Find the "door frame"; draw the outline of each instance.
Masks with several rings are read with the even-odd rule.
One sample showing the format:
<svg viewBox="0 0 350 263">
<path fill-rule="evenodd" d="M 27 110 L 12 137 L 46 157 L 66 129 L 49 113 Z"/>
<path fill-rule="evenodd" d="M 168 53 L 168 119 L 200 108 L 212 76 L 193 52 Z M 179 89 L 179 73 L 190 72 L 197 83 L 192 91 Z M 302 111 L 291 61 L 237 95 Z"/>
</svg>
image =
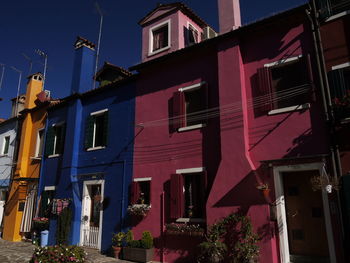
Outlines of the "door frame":
<svg viewBox="0 0 350 263">
<path fill-rule="evenodd" d="M 85 203 L 85 198 L 84 198 L 88 193 L 88 186 L 93 185 L 101 185 L 101 200 L 105 199 L 104 198 L 104 188 L 105 180 L 101 179 L 102 180 L 88 180 L 83 182 L 83 186 L 82 205 L 81 216 L 80 235 L 80 244 L 82 247 L 84 238 L 83 237 L 83 212 L 86 204 Z M 100 212 L 99 232 L 98 237 L 98 248 L 99 252 L 101 250 L 102 236 L 103 216 L 103 209 L 101 209 Z"/>
<path fill-rule="evenodd" d="M 290 259 L 288 239 L 288 235 L 286 215 L 284 192 L 283 181 L 283 172 L 298 172 L 315 170 L 322 174 L 324 170 L 324 162 L 319 162 L 317 163 L 298 164 L 294 165 L 278 166 L 273 167 L 273 171 L 275 188 L 275 192 L 276 198 L 275 202 L 277 214 L 277 220 L 280 248 L 280 255 L 281 263 L 290 263 Z M 322 193 L 323 209 L 325 217 L 325 223 L 327 239 L 329 251 L 330 263 L 336 263 L 336 256 L 333 235 L 328 197 L 327 193 L 323 188 Z"/>
</svg>

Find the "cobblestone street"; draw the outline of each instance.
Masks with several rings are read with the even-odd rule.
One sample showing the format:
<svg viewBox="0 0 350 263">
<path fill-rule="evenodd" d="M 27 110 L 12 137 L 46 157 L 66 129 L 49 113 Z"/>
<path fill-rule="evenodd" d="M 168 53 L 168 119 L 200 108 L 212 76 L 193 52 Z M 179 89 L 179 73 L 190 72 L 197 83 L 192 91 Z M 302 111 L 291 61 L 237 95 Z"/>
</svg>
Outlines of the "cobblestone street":
<svg viewBox="0 0 350 263">
<path fill-rule="evenodd" d="M 10 242 L 0 239 L 0 263 L 28 263 L 32 255 L 35 246 L 28 242 Z M 102 255 L 95 250 L 91 249 L 85 249 L 88 254 L 86 263 L 113 263 L 117 262 L 122 263 L 130 263 L 130 261 L 119 260 L 109 257 Z"/>
</svg>

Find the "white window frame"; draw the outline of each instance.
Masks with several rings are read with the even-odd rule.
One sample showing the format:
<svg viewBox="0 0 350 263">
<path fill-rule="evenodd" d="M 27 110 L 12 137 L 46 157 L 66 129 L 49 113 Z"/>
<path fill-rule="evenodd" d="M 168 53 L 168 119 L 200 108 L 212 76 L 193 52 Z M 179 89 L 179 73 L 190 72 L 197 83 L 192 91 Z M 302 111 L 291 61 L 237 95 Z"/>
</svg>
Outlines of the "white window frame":
<svg viewBox="0 0 350 263">
<path fill-rule="evenodd" d="M 88 151 L 90 151 L 103 149 L 107 147 L 105 146 L 95 146 L 96 138 L 96 122 L 94 122 L 93 135 L 92 147 L 91 147 L 85 150 Z M 109 110 L 106 108 L 104 109 L 90 113 L 90 116 L 99 116 L 105 114 Z"/>
<path fill-rule="evenodd" d="M 187 25 L 187 37 L 186 35 L 187 39 L 187 44 L 188 46 L 199 43 L 201 41 L 200 36 L 199 30 L 198 30 L 196 26 L 195 26 L 191 23 L 188 20 Z M 189 43 L 190 31 L 190 27 L 192 27 L 197 33 L 198 37 L 197 42 L 193 43 Z"/>
<path fill-rule="evenodd" d="M 149 29 L 149 50 L 148 55 L 151 56 L 157 54 L 166 50 L 170 48 L 171 46 L 171 19 L 166 20 L 154 26 Z M 153 51 L 153 32 L 158 29 L 166 25 L 168 26 L 168 44 L 167 46 L 157 50 Z"/>
<path fill-rule="evenodd" d="M 345 62 L 347 63 L 344 63 L 333 66 L 332 67 L 331 69 L 333 70 L 331 71 L 336 70 L 350 67 L 350 62 Z"/>
<path fill-rule="evenodd" d="M 194 167 L 196 168 L 192 168 L 178 169 L 176 170 L 176 174 L 186 175 L 187 174 L 201 173 L 206 171 L 206 168 L 204 167 Z M 177 217 L 176 222 L 183 223 L 189 223 L 187 222 L 198 223 L 205 222 L 205 219 L 203 218 L 178 218 Z"/>
<path fill-rule="evenodd" d="M 276 199 L 274 203 L 276 205 L 277 219 L 277 224 L 280 230 L 279 232 L 280 254 L 281 263 L 290 263 L 290 258 L 288 236 L 287 221 L 285 201 L 284 193 L 283 176 L 283 172 L 311 171 L 314 170 L 318 171 L 321 175 L 323 171 L 324 163 L 310 163 L 306 164 L 302 164 L 281 166 L 277 166 L 273 167 L 274 183 L 275 187 Z M 329 251 L 330 261 L 332 263 L 336 263 L 336 258 L 331 219 L 328 195 L 324 188 L 322 191 L 323 209 L 324 214 L 325 218 L 325 225 Z"/>
<path fill-rule="evenodd" d="M 37 130 L 37 139 L 36 143 L 35 158 L 39 158 L 41 159 L 43 154 L 44 148 L 43 149 L 44 144 L 43 139 L 44 141 L 44 133 L 42 135 L 41 141 L 40 139 L 40 135 L 39 137 L 40 132 L 45 132 L 44 131 L 45 129 L 46 128 L 41 128 Z M 42 153 L 39 157 L 40 142 L 42 145 Z"/>
<path fill-rule="evenodd" d="M 4 135 L 3 141 L 2 150 L 1 152 L 3 156 L 7 156 L 9 154 L 10 150 L 10 145 L 11 137 L 10 135 L 6 135 L 5 137 Z M 6 141 L 7 137 L 8 139 L 8 148 L 7 153 L 5 153 Z"/>
<path fill-rule="evenodd" d="M 57 134 L 55 133 L 53 148 L 53 154 L 49 155 L 48 158 L 52 158 L 60 156 L 60 154 L 58 153 L 56 153 L 57 145 Z M 60 123 L 56 123 L 52 124 L 52 127 L 56 127 L 63 126 L 65 122 L 58 122 Z"/>
<path fill-rule="evenodd" d="M 296 111 L 300 111 L 308 109 L 311 107 L 310 103 L 306 103 L 299 105 L 295 105 L 281 108 L 270 110 L 268 113 L 269 116 L 278 114 Z M 303 56 L 301 53 L 300 55 L 283 59 L 269 63 L 264 64 L 264 67 L 271 67 L 278 66 L 282 64 L 294 61 L 296 61 L 303 57 Z"/>
<path fill-rule="evenodd" d="M 203 81 L 202 82 L 188 86 L 181 88 L 178 89 L 179 92 L 183 92 L 196 90 L 201 88 L 203 86 L 207 84 L 207 82 Z M 205 123 L 201 123 L 199 124 L 198 124 L 182 127 L 178 129 L 178 132 L 182 132 L 192 130 L 199 129 L 207 126 L 206 125 Z M 186 112 L 185 114 L 187 114 Z"/>
</svg>

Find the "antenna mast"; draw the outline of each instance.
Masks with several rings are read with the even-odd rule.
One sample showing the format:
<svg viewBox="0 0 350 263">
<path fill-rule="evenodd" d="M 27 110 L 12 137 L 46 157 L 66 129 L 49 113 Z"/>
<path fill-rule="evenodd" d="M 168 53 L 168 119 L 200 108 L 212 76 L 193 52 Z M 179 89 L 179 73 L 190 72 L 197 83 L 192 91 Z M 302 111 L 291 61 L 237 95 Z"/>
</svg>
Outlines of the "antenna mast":
<svg viewBox="0 0 350 263">
<path fill-rule="evenodd" d="M 2 67 L 2 71 L 0 79 L 0 90 L 1 92 L 3 80 L 5 68 L 5 64 L 0 63 L 0 67 Z"/>
<path fill-rule="evenodd" d="M 19 73 L 19 77 L 17 89 L 16 100 L 15 114 L 16 118 L 18 115 L 18 111 L 17 113 L 18 109 L 19 95 L 21 81 L 22 73 L 23 72 L 19 70 L 13 66 L 11 66 L 11 70 L 12 69 L 18 73 Z"/>
<path fill-rule="evenodd" d="M 43 81 L 43 91 L 45 87 L 46 78 L 46 74 L 47 66 L 48 55 L 44 52 L 38 49 L 36 49 L 35 52 L 40 56 L 44 58 L 44 66 Z"/>
<path fill-rule="evenodd" d="M 103 18 L 103 14 L 98 3 L 96 1 L 95 4 L 96 9 L 100 16 L 100 21 L 99 32 L 97 48 L 96 55 L 95 67 L 94 76 L 95 76 L 97 72 L 99 56 L 100 48 L 101 38 L 102 32 Z M 93 84 L 93 88 L 94 90 L 96 86 L 96 82 L 94 79 Z"/>
</svg>

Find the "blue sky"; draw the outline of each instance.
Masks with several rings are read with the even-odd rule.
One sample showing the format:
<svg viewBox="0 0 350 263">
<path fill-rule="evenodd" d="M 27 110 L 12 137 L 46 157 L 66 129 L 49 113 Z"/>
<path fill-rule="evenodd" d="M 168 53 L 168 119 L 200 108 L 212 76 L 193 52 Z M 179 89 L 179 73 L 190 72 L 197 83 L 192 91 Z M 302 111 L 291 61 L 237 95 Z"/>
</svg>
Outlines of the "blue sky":
<svg viewBox="0 0 350 263">
<path fill-rule="evenodd" d="M 0 103 L 0 118 L 8 118 L 10 114 L 10 99 L 16 96 L 17 86 L 19 74 L 9 68 L 13 66 L 23 72 L 20 93 L 25 93 L 26 77 L 29 72 L 29 61 L 24 58 L 23 53 L 33 61 L 32 73 L 44 70 L 41 59 L 33 50 L 40 49 L 48 53 L 48 68 L 45 88 L 51 91 L 52 98 L 60 98 L 69 95 L 72 75 L 72 68 L 74 52 L 73 46 L 76 36 L 80 35 L 96 43 L 98 38 L 99 16 L 95 9 L 94 0 L 62 0 L 58 1 L 36 0 L 14 0 L 0 2 L 0 63 L 6 65 L 3 83 L 0 92 L 0 98 L 4 98 Z M 105 61 L 127 68 L 141 61 L 141 29 L 137 22 L 150 11 L 156 7 L 157 3 L 169 3 L 175 1 L 161 0 L 131 0 L 127 1 L 107 0 L 97 0 L 104 13 L 104 24 L 101 44 L 100 65 Z M 306 2 L 305 0 L 241 0 L 241 7 L 242 23 L 246 24 L 270 15 L 299 5 Z M 185 0 L 183 1 L 188 6 L 216 30 L 218 29 L 218 21 L 217 0 Z"/>
</svg>

